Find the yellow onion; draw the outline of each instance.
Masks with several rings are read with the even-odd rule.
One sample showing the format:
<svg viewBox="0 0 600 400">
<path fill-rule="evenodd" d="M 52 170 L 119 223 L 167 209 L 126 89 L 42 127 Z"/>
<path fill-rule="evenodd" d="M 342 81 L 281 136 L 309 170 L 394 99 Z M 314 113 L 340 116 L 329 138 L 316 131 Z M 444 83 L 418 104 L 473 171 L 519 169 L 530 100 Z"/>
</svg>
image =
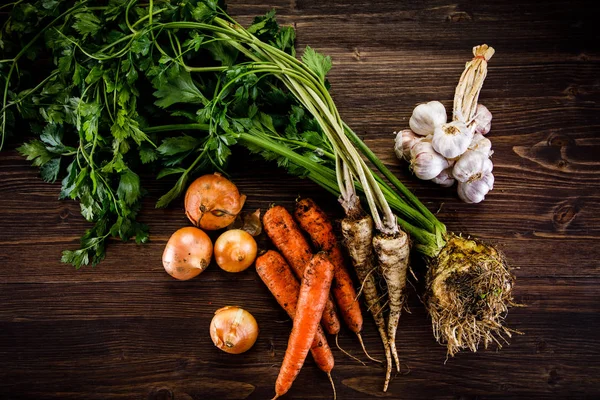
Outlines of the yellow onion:
<svg viewBox="0 0 600 400">
<path fill-rule="evenodd" d="M 198 275 L 206 269 L 210 263 L 213 250 L 212 242 L 206 233 L 199 229 L 194 227 L 186 227 L 178 230 L 171 236 L 165 248 L 162 258 L 163 266 L 167 273 L 179 280 L 188 280 Z"/>
<path fill-rule="evenodd" d="M 210 335 L 212 340 L 216 347 L 230 354 L 239 354 L 245 352 L 251 348 L 256 341 L 259 331 L 257 323 L 254 317 L 247 311 L 239 307 L 233 306 L 227 306 L 216 311 L 210 325 Z"/>
<path fill-rule="evenodd" d="M 216 230 L 224 228 L 232 223 L 240 212 L 246 200 L 246 196 L 240 194 L 236 186 L 230 181 L 218 173 L 205 175 L 195 180 L 188 188 L 185 198 L 185 206 L 186 214 L 191 222 L 196 226 L 206 230 Z"/>
<path fill-rule="evenodd" d="M 246 231 L 239 229 L 233 229 L 225 232 L 219 236 L 215 243 L 214 249 L 215 259 L 220 268 L 228 272 L 240 272 L 248 268 L 255 260 L 257 253 L 257 244 L 253 237 Z"/>
</svg>

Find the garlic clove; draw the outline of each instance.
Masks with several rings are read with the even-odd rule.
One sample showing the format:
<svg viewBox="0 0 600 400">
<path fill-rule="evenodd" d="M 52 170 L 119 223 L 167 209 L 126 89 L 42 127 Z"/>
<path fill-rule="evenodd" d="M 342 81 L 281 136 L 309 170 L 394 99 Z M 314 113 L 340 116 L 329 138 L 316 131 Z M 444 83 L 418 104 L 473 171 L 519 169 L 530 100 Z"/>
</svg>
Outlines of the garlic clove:
<svg viewBox="0 0 600 400">
<path fill-rule="evenodd" d="M 467 203 L 478 203 L 484 200 L 488 192 L 493 189 L 494 180 L 494 176 L 490 171 L 466 182 L 459 182 L 457 191 L 460 199 Z"/>
<path fill-rule="evenodd" d="M 396 134 L 394 151 L 397 157 L 402 160 L 410 161 L 410 151 L 414 144 L 420 141 L 422 138 L 409 129 L 406 129 L 401 131 Z"/>
<path fill-rule="evenodd" d="M 490 140 L 486 138 L 480 133 L 476 133 L 474 136 L 472 141 L 468 148 L 468 150 L 481 152 L 482 153 L 489 157 L 492 152 L 491 148 L 492 144 Z"/>
<path fill-rule="evenodd" d="M 430 152 L 436 153 L 432 146 L 431 142 L 430 142 L 426 140 L 420 140 L 411 147 L 410 151 L 410 155 L 411 159 L 414 158 L 421 153 L 425 153 Z"/>
<path fill-rule="evenodd" d="M 452 167 L 451 169 L 450 167 L 445 169 L 439 174 L 434 178 L 431 181 L 443 187 L 450 187 L 455 183 L 455 179 L 452 175 Z"/>
<path fill-rule="evenodd" d="M 475 132 L 484 135 L 486 135 L 491 129 L 492 114 L 484 105 L 478 104 L 476 108 L 475 115 L 472 124 L 475 128 Z"/>
<path fill-rule="evenodd" d="M 409 121 L 409 125 L 412 131 L 417 134 L 422 136 L 426 136 L 433 133 L 436 126 L 444 124 L 447 120 L 447 116 L 445 108 L 439 101 L 431 101 L 427 103 L 420 104 L 415 108 Z"/>
<path fill-rule="evenodd" d="M 451 173 L 455 179 L 460 182 L 466 182 L 478 175 L 484 175 L 492 172 L 493 164 L 487 155 L 481 152 L 468 150 L 456 162 Z"/>
<path fill-rule="evenodd" d="M 439 153 L 448 159 L 455 158 L 461 155 L 466 151 L 472 140 L 474 135 L 472 129 L 468 127 L 464 122 L 458 121 L 453 121 L 436 127 L 434 131 L 432 142 L 433 148 Z"/>
<path fill-rule="evenodd" d="M 411 168 L 413 172 L 419 179 L 426 180 L 432 179 L 439 175 L 443 170 L 449 166 L 448 161 L 442 156 L 434 150 L 430 142 L 424 141 L 420 141 L 413 146 L 411 150 Z"/>
</svg>

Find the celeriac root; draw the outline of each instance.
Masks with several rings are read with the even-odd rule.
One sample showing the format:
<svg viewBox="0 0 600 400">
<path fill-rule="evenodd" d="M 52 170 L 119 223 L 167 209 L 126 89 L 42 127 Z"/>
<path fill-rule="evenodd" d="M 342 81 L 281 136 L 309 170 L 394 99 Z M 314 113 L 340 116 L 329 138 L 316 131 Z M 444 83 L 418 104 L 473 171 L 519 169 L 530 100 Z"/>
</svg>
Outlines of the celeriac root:
<svg viewBox="0 0 600 400">
<path fill-rule="evenodd" d="M 452 356 L 462 349 L 469 349 L 475 352 L 481 343 L 487 348 L 490 343 L 494 342 L 500 347 L 505 338 L 519 332 L 503 326 L 504 318 L 510 306 L 516 305 L 513 301 L 512 290 L 515 278 L 510 271 L 503 255 L 495 248 L 478 240 L 448 234 L 446 245 L 435 259 L 431 262 L 427 275 L 425 303 L 432 319 L 433 331 L 438 342 L 446 344 L 448 355 Z"/>
<path fill-rule="evenodd" d="M 396 348 L 395 339 L 400 316 L 406 297 L 405 293 L 410 250 L 410 245 L 408 236 L 403 230 L 397 233 L 389 235 L 379 233 L 373 239 L 373 247 L 378 258 L 380 271 L 386 282 L 388 288 L 389 304 L 389 314 L 387 328 L 387 336 L 389 341 L 390 349 L 395 361 L 398 372 L 400 372 L 400 363 Z"/>
</svg>

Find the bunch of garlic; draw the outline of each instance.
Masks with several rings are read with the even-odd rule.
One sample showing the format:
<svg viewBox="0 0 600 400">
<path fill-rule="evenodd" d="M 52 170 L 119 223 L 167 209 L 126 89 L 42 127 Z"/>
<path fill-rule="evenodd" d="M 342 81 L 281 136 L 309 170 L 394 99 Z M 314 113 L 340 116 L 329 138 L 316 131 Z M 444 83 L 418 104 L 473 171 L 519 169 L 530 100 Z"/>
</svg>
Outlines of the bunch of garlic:
<svg viewBox="0 0 600 400">
<path fill-rule="evenodd" d="M 490 132 L 492 116 L 487 107 L 477 103 L 480 92 L 487 73 L 487 63 L 496 50 L 485 44 L 473 47 L 474 58 L 467 63 L 456 88 L 451 122 L 447 122 L 447 113 L 442 103 L 436 101 L 420 104 L 415 108 L 409 121 L 410 128 L 396 133 L 395 150 L 397 157 L 408 161 L 414 174 L 421 179 L 430 180 L 444 187 L 451 187 L 457 180 L 459 198 L 468 203 L 480 203 L 493 187 L 494 179 L 492 172 L 493 166 L 490 158 L 492 153 L 490 140 L 483 136 Z"/>
<path fill-rule="evenodd" d="M 454 120 L 448 123 L 445 107 L 439 101 L 431 101 L 415 107 L 409 122 L 410 128 L 396 133 L 395 150 L 397 157 L 408 161 L 413 172 L 420 179 L 432 181 L 444 187 L 451 187 L 457 180 L 459 198 L 468 203 L 480 203 L 493 187 L 494 179 L 492 172 L 493 165 L 490 159 L 492 154 L 491 141 L 483 136 L 490 131 L 492 115 L 488 109 L 481 104 L 477 105 L 475 116 L 469 121 Z"/>
</svg>

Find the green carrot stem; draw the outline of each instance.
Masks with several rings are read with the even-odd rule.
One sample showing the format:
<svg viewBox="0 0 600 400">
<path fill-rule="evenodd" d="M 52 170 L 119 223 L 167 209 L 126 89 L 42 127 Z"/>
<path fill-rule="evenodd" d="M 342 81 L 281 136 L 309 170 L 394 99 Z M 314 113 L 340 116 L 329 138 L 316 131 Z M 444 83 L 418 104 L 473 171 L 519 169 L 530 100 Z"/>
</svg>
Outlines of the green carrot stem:
<svg viewBox="0 0 600 400">
<path fill-rule="evenodd" d="M 356 134 L 348 125 L 344 124 L 345 130 L 351 140 L 361 151 L 365 155 L 369 161 L 373 163 L 382 174 L 396 187 L 407 200 L 438 228 L 439 228 L 442 234 L 446 232 L 446 228 L 444 224 L 439 221 L 431 211 L 413 194 L 406 187 L 399 179 L 394 176 L 391 172 L 377 157 L 371 150 Z"/>
<path fill-rule="evenodd" d="M 238 135 L 241 141 L 255 145 L 283 156 L 292 162 L 303 167 L 309 171 L 309 178 L 330 191 L 334 190 L 336 195 L 340 196 L 340 191 L 334 179 L 331 185 L 322 185 L 321 177 L 331 176 L 331 173 L 322 173 L 329 169 L 322 166 L 315 162 L 304 157 L 284 146 L 269 140 L 264 140 L 248 133 L 242 133 Z M 431 255 L 438 248 L 435 235 L 412 225 L 403 219 L 397 218 L 399 225 L 421 246 L 418 250 L 427 255 Z M 320 177 L 314 180 L 312 173 Z"/>
</svg>

